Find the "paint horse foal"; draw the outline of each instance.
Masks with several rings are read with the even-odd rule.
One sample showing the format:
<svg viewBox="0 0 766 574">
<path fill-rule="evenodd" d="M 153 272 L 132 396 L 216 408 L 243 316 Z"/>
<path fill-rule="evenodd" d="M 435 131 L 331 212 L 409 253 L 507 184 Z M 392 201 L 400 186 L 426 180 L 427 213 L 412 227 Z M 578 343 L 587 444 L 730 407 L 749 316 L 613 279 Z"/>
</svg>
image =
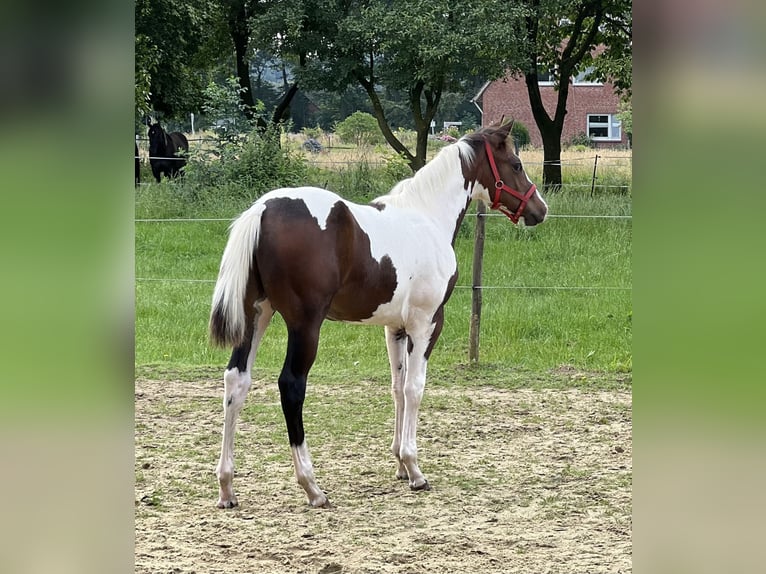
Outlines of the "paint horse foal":
<svg viewBox="0 0 766 574">
<path fill-rule="evenodd" d="M 384 326 L 392 380 L 392 393 L 395 405 L 395 432 L 391 449 L 398 462 L 397 478 L 407 479 L 412 490 L 429 490 L 429 484 L 418 466 L 416 439 L 418 412 L 425 384 L 427 362 L 441 331 L 445 305 L 457 280 L 457 264 L 452 244 L 471 199 L 486 201 L 516 222 L 522 217 L 528 227 L 544 221 L 548 207 L 526 174 L 508 139 L 512 124 L 482 129 L 447 147 L 411 178 L 398 183 L 390 193 L 364 205 L 352 204 L 330 191 L 309 187 L 275 190 L 261 197 L 232 224 L 213 297 L 209 329 L 213 342 L 234 347 L 224 375 L 224 423 L 221 456 L 216 470 L 219 483 L 218 507 L 227 508 L 238 505 L 232 486 L 235 425 L 251 383 L 251 371 L 261 339 L 275 311 L 286 323 L 288 338 L 285 361 L 278 382 L 297 481 L 304 489 L 312 507 L 329 506 L 328 498 L 316 483 L 304 432 L 302 413 L 308 373 L 315 359 L 321 324 L 325 319 Z"/>
</svg>

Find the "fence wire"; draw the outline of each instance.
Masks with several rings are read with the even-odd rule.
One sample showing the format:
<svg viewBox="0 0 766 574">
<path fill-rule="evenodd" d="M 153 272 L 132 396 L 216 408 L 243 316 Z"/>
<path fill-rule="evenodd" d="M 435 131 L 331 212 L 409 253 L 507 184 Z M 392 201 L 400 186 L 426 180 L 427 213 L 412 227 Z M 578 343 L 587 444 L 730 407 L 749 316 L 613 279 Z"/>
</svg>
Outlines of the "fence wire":
<svg viewBox="0 0 766 574">
<path fill-rule="evenodd" d="M 560 291 L 631 291 L 633 287 L 611 286 L 517 286 L 513 285 L 507 286 L 503 285 L 489 286 L 456 285 L 454 289 L 489 290 L 537 290 Z M 203 284 L 215 284 L 216 280 L 212 279 L 163 278 L 141 277 L 136 277 L 135 282 L 160 283 L 180 283 Z"/>
</svg>

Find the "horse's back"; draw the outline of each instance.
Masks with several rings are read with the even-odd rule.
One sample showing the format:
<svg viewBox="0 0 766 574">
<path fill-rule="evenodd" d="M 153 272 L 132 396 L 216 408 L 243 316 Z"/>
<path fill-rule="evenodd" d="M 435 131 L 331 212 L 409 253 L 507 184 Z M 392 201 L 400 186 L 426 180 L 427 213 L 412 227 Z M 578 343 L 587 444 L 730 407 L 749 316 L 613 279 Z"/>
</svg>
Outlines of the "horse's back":
<svg viewBox="0 0 766 574">
<path fill-rule="evenodd" d="M 188 151 L 189 147 L 188 140 L 184 134 L 180 132 L 173 132 L 169 134 L 169 135 L 174 144 L 175 144 L 176 150 L 181 149 Z"/>
<path fill-rule="evenodd" d="M 256 203 L 264 205 L 256 256 L 263 285 L 277 310 L 288 302 L 272 301 L 275 293 L 278 300 L 290 292 L 315 306 L 326 308 L 329 318 L 346 321 L 386 324 L 406 322 L 407 309 L 422 308 L 427 314 L 441 303 L 448 278 L 456 271 L 455 258 L 450 246 L 442 247 L 437 238 L 430 235 L 428 223 L 405 212 L 349 202 L 330 191 L 312 187 L 277 189 L 261 197 Z"/>
</svg>

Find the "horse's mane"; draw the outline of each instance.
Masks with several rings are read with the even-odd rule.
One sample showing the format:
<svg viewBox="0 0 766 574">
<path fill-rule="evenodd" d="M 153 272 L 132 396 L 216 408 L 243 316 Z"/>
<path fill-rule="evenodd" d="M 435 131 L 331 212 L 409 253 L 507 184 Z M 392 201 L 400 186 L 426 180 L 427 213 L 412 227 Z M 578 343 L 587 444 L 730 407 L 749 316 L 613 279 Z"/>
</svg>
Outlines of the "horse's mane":
<svg viewBox="0 0 766 574">
<path fill-rule="evenodd" d="M 397 183 L 388 194 L 379 197 L 373 200 L 372 204 L 394 205 L 398 207 L 418 206 L 434 201 L 437 194 L 442 193 L 447 186 L 458 177 L 463 177 L 463 163 L 469 170 L 475 160 L 474 149 L 466 139 L 462 138 L 457 142 L 442 149 L 435 158 L 430 161 L 413 176 Z"/>
</svg>

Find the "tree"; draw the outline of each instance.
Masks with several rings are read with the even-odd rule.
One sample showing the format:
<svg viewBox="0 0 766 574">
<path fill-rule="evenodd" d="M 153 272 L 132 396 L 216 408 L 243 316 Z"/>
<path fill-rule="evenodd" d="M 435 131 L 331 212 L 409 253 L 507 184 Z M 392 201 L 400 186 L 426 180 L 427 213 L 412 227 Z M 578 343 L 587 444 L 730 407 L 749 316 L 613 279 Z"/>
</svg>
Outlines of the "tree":
<svg viewBox="0 0 766 574">
<path fill-rule="evenodd" d="M 380 132 L 377 125 L 376 119 L 368 113 L 357 111 L 336 125 L 335 132 L 342 142 L 354 143 L 358 146 L 377 143 L 380 138 Z"/>
<path fill-rule="evenodd" d="M 265 122 L 256 113 L 256 107 L 250 75 L 250 48 L 251 30 L 250 19 L 259 3 L 249 0 L 220 0 L 225 13 L 226 26 L 234 47 L 236 75 L 240 88 L 238 92 L 242 106 L 242 110 L 248 120 L 265 126 Z"/>
<path fill-rule="evenodd" d="M 445 0 L 380 0 L 364 2 L 321 2 L 334 15 L 322 28 L 322 43 L 300 72 L 304 82 L 311 87 L 340 92 L 353 83 L 360 85 L 368 96 L 374 115 L 386 141 L 415 171 L 425 164 L 429 129 L 446 91 L 460 91 L 464 82 L 478 74 L 497 78 L 502 73 L 505 62 L 499 61 L 487 46 L 498 39 L 497 22 L 504 21 L 502 39 L 505 46 L 519 45 L 522 38 L 517 36 L 520 13 L 514 4 L 491 0 L 479 3 L 456 4 Z M 399 90 L 405 93 L 417 138 L 414 152 L 407 148 L 395 135 L 382 98 L 383 89 Z"/>
<path fill-rule="evenodd" d="M 543 140 L 544 152 L 543 184 L 546 189 L 558 189 L 562 183 L 560 159 L 562 133 L 571 79 L 580 72 L 592 67 L 591 77 L 602 79 L 609 77 L 614 79 L 616 90 L 630 91 L 632 60 L 632 17 L 630 0 L 526 0 L 528 11 L 525 21 L 526 33 L 526 62 L 513 70 L 524 76 L 533 115 Z M 540 73 L 552 73 L 557 90 L 556 107 L 552 117 L 544 107 L 538 80 Z M 600 44 L 607 47 L 601 52 L 595 51 Z"/>
<path fill-rule="evenodd" d="M 301 73 L 310 58 L 316 58 L 327 38 L 327 31 L 334 29 L 346 2 L 331 0 L 261 0 L 256 3 L 249 21 L 251 28 L 251 45 L 281 62 L 284 81 L 284 92 L 274 109 L 272 116 L 272 123 L 277 124 L 287 119 L 291 105 L 295 98 L 301 85 Z M 287 66 L 292 68 L 291 77 L 288 81 Z"/>
<path fill-rule="evenodd" d="M 138 115 L 144 114 L 147 110 L 158 111 L 168 116 L 180 116 L 200 109 L 203 91 L 207 83 L 206 74 L 202 72 L 211 66 L 210 44 L 214 39 L 216 27 L 215 23 L 220 17 L 217 5 L 203 0 L 136 0 L 135 13 L 135 51 L 136 103 Z"/>
</svg>

